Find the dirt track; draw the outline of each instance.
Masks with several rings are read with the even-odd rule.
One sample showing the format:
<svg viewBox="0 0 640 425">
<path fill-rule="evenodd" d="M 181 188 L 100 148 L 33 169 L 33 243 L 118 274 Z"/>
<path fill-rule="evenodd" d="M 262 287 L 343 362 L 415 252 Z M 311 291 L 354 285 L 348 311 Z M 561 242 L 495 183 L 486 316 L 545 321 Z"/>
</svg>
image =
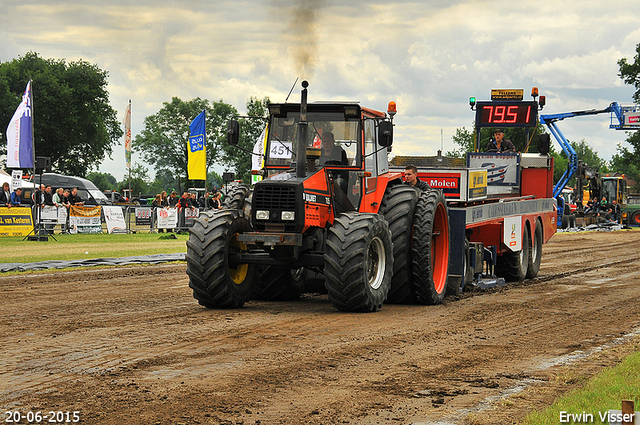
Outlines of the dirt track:
<svg viewBox="0 0 640 425">
<path fill-rule="evenodd" d="M 333 309 L 324 295 L 306 296 L 298 302 L 250 302 L 243 309 L 215 311 L 200 307 L 191 295 L 184 265 L 140 267 L 0 277 L 1 308 L 0 403 L 3 411 L 78 411 L 82 423 L 93 424 L 295 424 L 464 423 L 470 410 L 489 398 L 523 384 L 555 386 L 542 397 L 520 397 L 516 408 L 488 415 L 474 414 L 476 423 L 507 423 L 552 400 L 554 394 L 562 390 L 553 379 L 561 356 L 601 346 L 640 328 L 640 231 L 623 231 L 612 233 L 558 234 L 544 247 L 541 270 L 536 280 L 485 293 L 465 293 L 436 307 L 387 305 L 378 314 L 348 314 Z M 584 370 L 593 371 L 613 361 L 605 357 Z"/>
</svg>

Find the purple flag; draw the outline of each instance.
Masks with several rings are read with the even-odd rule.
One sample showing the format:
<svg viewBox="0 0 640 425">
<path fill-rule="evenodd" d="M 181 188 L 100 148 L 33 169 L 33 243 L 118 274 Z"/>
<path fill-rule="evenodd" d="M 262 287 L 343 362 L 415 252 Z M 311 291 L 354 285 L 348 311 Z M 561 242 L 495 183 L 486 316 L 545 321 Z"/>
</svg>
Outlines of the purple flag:
<svg viewBox="0 0 640 425">
<path fill-rule="evenodd" d="M 7 160 L 6 164 L 7 168 L 34 168 L 33 126 L 32 117 L 32 103 L 31 82 L 30 80 L 22 97 L 22 100 L 12 118 L 6 131 L 8 148 L 7 149 Z"/>
</svg>

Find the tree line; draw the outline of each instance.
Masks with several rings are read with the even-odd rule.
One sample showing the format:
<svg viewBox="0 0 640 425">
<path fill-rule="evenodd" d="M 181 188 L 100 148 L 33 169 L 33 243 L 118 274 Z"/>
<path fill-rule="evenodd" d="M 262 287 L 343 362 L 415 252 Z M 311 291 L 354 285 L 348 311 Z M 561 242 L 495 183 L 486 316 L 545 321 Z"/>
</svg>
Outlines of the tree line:
<svg viewBox="0 0 640 425">
<path fill-rule="evenodd" d="M 109 104 L 108 83 L 108 72 L 85 61 L 67 62 L 63 59 L 44 59 L 34 52 L 30 52 L 12 61 L 0 62 L 0 135 L 3 141 L 0 145 L 0 155 L 6 154 L 6 128 L 20 100 L 28 81 L 33 80 L 34 128 L 34 141 L 36 156 L 51 157 L 51 169 L 58 173 L 88 178 L 103 190 L 119 190 L 129 187 L 129 176 L 119 183 L 111 174 L 95 171 L 103 160 L 112 156 L 114 147 L 122 144 L 119 139 L 123 136 L 123 129 L 116 112 Z M 194 186 L 202 186 L 202 182 L 188 182 L 187 177 L 187 147 L 190 122 L 205 109 L 207 116 L 207 162 L 208 170 L 215 163 L 235 172 L 236 179 L 250 181 L 251 154 L 229 146 L 226 142 L 226 125 L 231 118 L 238 115 L 236 108 L 222 100 L 214 101 L 198 98 L 186 101 L 174 96 L 157 113 L 144 118 L 144 129 L 132 140 L 132 150 L 154 168 L 155 178 L 150 180 L 148 168 L 140 164 L 131 164 L 131 188 L 133 193 L 152 194 L 169 189 L 182 190 Z M 250 152 L 265 126 L 265 120 L 248 120 L 243 126 L 239 145 Z M 267 117 L 269 98 L 250 97 L 245 105 L 249 116 Z M 216 172 L 209 172 L 207 182 L 208 187 L 222 186 L 222 179 Z"/>
<path fill-rule="evenodd" d="M 3 141 L 0 145 L 0 155 L 6 154 L 5 129 L 19 103 L 27 81 L 33 80 L 34 122 L 34 142 L 37 156 L 51 156 L 52 168 L 55 172 L 93 179 L 99 188 L 118 190 L 129 187 L 129 179 L 118 182 L 110 175 L 94 171 L 104 159 L 111 156 L 123 133 L 122 126 L 109 102 L 107 87 L 108 72 L 86 61 L 67 62 L 62 59 L 44 59 L 33 51 L 23 56 L 0 64 L 0 132 Z M 174 96 L 157 113 L 144 118 L 144 129 L 133 140 L 132 149 L 154 168 L 155 178 L 151 181 L 148 168 L 135 163 L 130 173 L 133 193 L 153 194 L 171 188 L 182 190 L 196 184 L 187 180 L 187 147 L 190 122 L 203 110 L 207 110 L 207 165 L 219 164 L 235 172 L 236 178 L 248 182 L 250 178 L 252 147 L 267 123 L 264 119 L 242 119 L 240 143 L 241 150 L 226 144 L 226 125 L 231 118 L 238 115 L 237 109 L 221 100 L 214 101 L 198 98 L 186 101 Z M 628 133 L 626 144 L 618 144 L 616 153 L 608 163 L 583 140 L 570 142 L 581 160 L 600 172 L 622 172 L 640 182 L 640 131 Z M 619 76 L 625 83 L 635 86 L 634 102 L 640 103 L 640 42 L 633 63 L 624 57 L 618 61 Z M 473 132 L 463 127 L 457 129 L 452 139 L 458 147 L 445 155 L 460 157 L 473 150 Z M 511 139 L 519 150 L 524 152 L 530 142 L 529 151 L 537 150 L 537 137 L 527 137 L 522 129 L 505 129 L 505 137 Z M 267 118 L 269 98 L 250 97 L 245 104 L 248 116 Z M 551 153 L 555 157 L 556 180 L 566 171 L 567 157 L 552 146 Z M 217 173 L 208 173 L 207 187 L 221 186 L 222 180 Z M 491 136 L 488 129 L 483 129 L 480 135 L 480 146 L 485 146 Z M 539 125 L 534 134 L 545 133 L 545 128 Z"/>
</svg>

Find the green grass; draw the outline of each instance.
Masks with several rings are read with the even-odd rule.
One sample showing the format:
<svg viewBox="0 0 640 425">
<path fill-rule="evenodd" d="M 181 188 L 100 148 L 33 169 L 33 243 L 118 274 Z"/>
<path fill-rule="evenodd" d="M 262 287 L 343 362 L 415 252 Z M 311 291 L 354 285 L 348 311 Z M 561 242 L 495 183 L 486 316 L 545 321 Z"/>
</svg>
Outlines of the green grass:
<svg viewBox="0 0 640 425">
<path fill-rule="evenodd" d="M 189 234 L 177 235 L 177 239 L 162 239 L 168 234 L 137 233 L 135 234 L 94 234 L 54 235 L 58 242 L 51 238 L 46 242 L 22 240 L 22 237 L 13 237 L 1 238 L 2 249 L 0 253 L 0 263 L 24 263 L 51 260 L 69 260 L 120 257 L 159 254 L 166 254 L 186 252 L 186 242 Z"/>
<path fill-rule="evenodd" d="M 617 366 L 606 370 L 587 382 L 583 387 L 568 394 L 558 399 L 548 408 L 540 412 L 531 413 L 520 423 L 524 425 L 557 425 L 560 420 L 560 412 L 562 411 L 574 414 L 589 413 L 593 415 L 593 424 L 602 424 L 598 411 L 604 414 L 609 410 L 621 410 L 621 400 L 634 400 L 636 411 L 640 410 L 640 351 L 628 356 Z M 608 424 L 608 420 L 603 423 Z"/>
</svg>

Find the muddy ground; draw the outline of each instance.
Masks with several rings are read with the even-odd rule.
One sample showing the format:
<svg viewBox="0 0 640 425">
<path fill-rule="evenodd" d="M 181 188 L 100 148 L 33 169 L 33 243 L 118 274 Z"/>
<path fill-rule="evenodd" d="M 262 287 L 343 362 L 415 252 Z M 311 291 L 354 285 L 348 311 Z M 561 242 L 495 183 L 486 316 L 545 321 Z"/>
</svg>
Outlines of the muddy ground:
<svg viewBox="0 0 640 425">
<path fill-rule="evenodd" d="M 207 310 L 192 298 L 184 265 L 114 268 L 0 277 L 0 404 L 5 422 L 8 411 L 33 412 L 77 412 L 82 424 L 336 424 L 513 423 L 531 411 L 549 405 L 556 395 L 573 388 L 604 367 L 615 363 L 627 351 L 637 349 L 640 324 L 640 234 L 637 230 L 608 233 L 557 234 L 544 249 L 541 269 L 537 279 L 487 292 L 468 292 L 439 306 L 386 305 L 379 313 L 349 314 L 334 310 L 325 295 L 309 295 L 297 302 L 250 302 L 239 310 Z"/>
</svg>

